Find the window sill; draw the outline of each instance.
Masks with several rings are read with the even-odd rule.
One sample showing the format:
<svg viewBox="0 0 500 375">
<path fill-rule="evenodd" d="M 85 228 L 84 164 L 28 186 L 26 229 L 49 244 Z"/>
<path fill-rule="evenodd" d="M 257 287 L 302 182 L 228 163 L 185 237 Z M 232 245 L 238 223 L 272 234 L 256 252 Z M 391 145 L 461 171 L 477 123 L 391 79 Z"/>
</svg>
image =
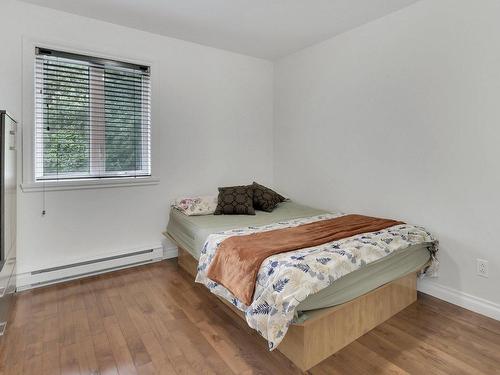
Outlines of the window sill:
<svg viewBox="0 0 500 375">
<path fill-rule="evenodd" d="M 75 180 L 66 180 L 39 182 L 41 181 L 21 184 L 21 190 L 26 193 L 48 191 L 63 191 L 72 190 L 89 189 L 112 188 L 134 186 L 140 186 L 155 185 L 159 184 L 160 179 L 155 177 L 124 177 L 120 178 L 97 179 Z"/>
</svg>

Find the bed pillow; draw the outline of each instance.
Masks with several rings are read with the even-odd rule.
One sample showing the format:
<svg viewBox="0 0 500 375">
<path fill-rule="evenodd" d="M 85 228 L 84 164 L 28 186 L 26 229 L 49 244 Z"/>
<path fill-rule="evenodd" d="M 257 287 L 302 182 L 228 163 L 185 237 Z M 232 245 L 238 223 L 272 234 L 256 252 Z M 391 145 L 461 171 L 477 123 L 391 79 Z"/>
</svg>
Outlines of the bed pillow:
<svg viewBox="0 0 500 375">
<path fill-rule="evenodd" d="M 210 215 L 214 213 L 217 206 L 217 196 L 214 195 L 210 196 L 203 196 L 182 198 L 176 199 L 173 207 L 179 210 L 185 214 L 191 216 Z"/>
<path fill-rule="evenodd" d="M 283 202 L 287 199 L 271 189 L 268 188 L 253 181 L 252 189 L 253 187 L 253 204 L 254 208 L 263 211 L 270 212 L 281 202 Z"/>
<path fill-rule="evenodd" d="M 220 215 L 222 214 L 229 215 L 233 214 L 238 215 L 255 215 L 255 211 L 253 205 L 253 189 L 251 185 L 248 186 L 219 187 L 219 191 L 217 207 L 215 210 L 214 215 Z"/>
</svg>

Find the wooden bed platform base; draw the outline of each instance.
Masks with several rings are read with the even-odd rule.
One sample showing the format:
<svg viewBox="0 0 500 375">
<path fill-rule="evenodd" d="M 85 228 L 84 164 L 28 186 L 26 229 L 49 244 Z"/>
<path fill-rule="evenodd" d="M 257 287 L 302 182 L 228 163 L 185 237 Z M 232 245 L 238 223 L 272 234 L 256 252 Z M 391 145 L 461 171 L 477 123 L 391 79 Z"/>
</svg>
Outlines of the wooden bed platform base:
<svg viewBox="0 0 500 375">
<path fill-rule="evenodd" d="M 284 339 L 276 349 L 282 353 L 304 372 L 335 353 L 375 327 L 416 301 L 417 297 L 416 284 L 416 271 L 408 275 L 384 285 L 368 293 L 348 302 L 334 307 L 308 312 L 308 318 L 305 322 L 291 325 Z M 186 251 L 179 247 L 178 265 L 190 274 L 196 276 L 197 261 Z M 226 301 L 220 298 L 219 299 L 241 318 L 245 319 L 243 313 Z"/>
</svg>

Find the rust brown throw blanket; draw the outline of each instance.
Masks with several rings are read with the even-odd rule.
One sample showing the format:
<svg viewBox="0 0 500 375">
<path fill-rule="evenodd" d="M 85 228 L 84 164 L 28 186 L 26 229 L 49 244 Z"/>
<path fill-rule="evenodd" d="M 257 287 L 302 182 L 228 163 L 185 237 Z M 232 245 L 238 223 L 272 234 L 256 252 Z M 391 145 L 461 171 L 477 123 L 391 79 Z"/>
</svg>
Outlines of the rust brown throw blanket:
<svg viewBox="0 0 500 375">
<path fill-rule="evenodd" d="M 238 236 L 229 237 L 220 244 L 208 270 L 208 278 L 224 286 L 237 298 L 246 305 L 250 305 L 252 301 L 258 272 L 263 261 L 273 255 L 315 246 L 361 234 L 381 230 L 404 222 L 358 215 L 346 215 L 337 218 L 319 221 L 294 227 Z"/>
</svg>

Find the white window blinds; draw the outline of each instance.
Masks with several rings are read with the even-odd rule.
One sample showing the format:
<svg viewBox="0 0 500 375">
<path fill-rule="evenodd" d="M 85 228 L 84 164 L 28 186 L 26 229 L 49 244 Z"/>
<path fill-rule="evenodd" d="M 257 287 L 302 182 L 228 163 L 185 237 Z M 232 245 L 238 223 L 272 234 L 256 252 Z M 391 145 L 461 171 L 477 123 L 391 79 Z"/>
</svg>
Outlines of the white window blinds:
<svg viewBox="0 0 500 375">
<path fill-rule="evenodd" d="M 37 48 L 35 67 L 35 122 L 36 126 L 35 147 L 35 180 L 80 179 L 118 177 L 136 177 L 151 176 L 150 146 L 151 142 L 150 123 L 150 71 L 148 67 L 46 49 Z"/>
</svg>

